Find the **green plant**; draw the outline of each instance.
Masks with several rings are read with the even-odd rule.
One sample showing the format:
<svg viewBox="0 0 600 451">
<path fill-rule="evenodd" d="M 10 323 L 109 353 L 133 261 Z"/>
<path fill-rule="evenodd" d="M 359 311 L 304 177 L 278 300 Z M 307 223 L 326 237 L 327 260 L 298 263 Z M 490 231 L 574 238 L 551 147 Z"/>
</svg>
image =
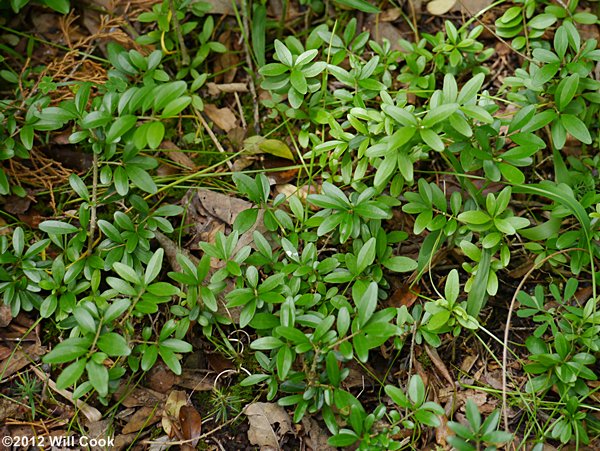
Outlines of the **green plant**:
<svg viewBox="0 0 600 451">
<path fill-rule="evenodd" d="M 471 451 L 483 449 L 487 451 L 493 451 L 497 449 L 496 445 L 507 443 L 513 438 L 513 435 L 507 432 L 497 430 L 500 418 L 500 411 L 496 410 L 491 414 L 482 422 L 482 418 L 477 406 L 473 400 L 468 399 L 465 406 L 467 425 L 457 422 L 450 421 L 448 424 L 449 429 L 456 435 L 448 437 L 448 443 L 454 447 L 457 451 Z"/>
<path fill-rule="evenodd" d="M 427 314 L 424 319 L 429 330 L 438 334 L 447 331 L 452 331 L 455 337 L 459 335 L 463 327 L 467 329 L 474 330 L 478 329 L 479 325 L 476 319 L 468 314 L 465 309 L 466 302 L 457 303 L 458 296 L 460 291 L 458 271 L 453 269 L 446 279 L 445 290 L 445 296 L 436 301 L 432 301 L 425 304 L 425 310 Z"/>
<path fill-rule="evenodd" d="M 319 53 L 316 49 L 312 49 L 304 51 L 301 46 L 299 54 L 293 54 L 291 50 L 283 43 L 279 40 L 275 40 L 275 54 L 279 62 L 268 64 L 260 68 L 259 73 L 267 78 L 262 84 L 263 89 L 268 89 L 278 93 L 287 93 L 288 100 L 292 108 L 297 109 L 302 105 L 305 95 L 316 92 L 320 87 L 322 83 L 316 78 L 327 67 L 326 63 L 321 61 L 313 62 Z M 297 46 L 293 50 L 298 50 Z"/>
<path fill-rule="evenodd" d="M 31 418 L 35 420 L 36 414 L 36 397 L 39 396 L 42 391 L 42 382 L 36 377 L 27 372 L 19 374 L 19 379 L 15 382 L 14 395 L 20 399 L 26 399 L 31 410 Z"/>
<path fill-rule="evenodd" d="M 509 8 L 495 21 L 496 33 L 502 38 L 513 38 L 511 42 L 512 47 L 518 50 L 531 46 L 544 47 L 544 36 L 547 30 L 560 20 L 566 23 L 592 24 L 597 22 L 597 16 L 587 11 L 577 11 L 579 2 L 575 1 L 564 4 L 552 4 L 548 2 L 541 2 L 534 0 L 516 0 L 516 5 Z M 546 4 L 543 13 L 537 14 L 539 4 Z"/>
<path fill-rule="evenodd" d="M 48 265 L 41 256 L 51 240 L 45 239 L 38 241 L 25 250 L 25 233 L 21 227 L 17 227 L 13 233 L 11 244 L 6 236 L 0 236 L 0 264 L 0 293 L 2 293 L 4 304 L 10 307 L 12 316 L 17 316 L 21 310 L 30 311 L 34 308 L 40 308 L 42 302 L 40 282 L 46 278 L 44 270 Z"/>
<path fill-rule="evenodd" d="M 68 14 L 70 10 L 70 0 L 38 0 L 40 4 L 48 7 L 62 14 Z M 4 0 L 0 5 L 3 9 L 9 6 L 8 4 L 9 2 L 11 7 L 14 13 L 18 13 L 32 0 L 9 0 L 11 1 Z"/>
</svg>

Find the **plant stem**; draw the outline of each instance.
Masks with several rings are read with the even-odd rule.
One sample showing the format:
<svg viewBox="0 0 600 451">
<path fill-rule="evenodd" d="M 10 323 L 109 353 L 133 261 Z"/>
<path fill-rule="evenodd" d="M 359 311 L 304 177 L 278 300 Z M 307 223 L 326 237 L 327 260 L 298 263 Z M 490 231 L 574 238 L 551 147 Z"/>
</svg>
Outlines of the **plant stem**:
<svg viewBox="0 0 600 451">
<path fill-rule="evenodd" d="M 96 229 L 97 215 L 97 195 L 98 173 L 98 167 L 99 161 L 97 152 L 93 152 L 92 177 L 92 193 L 90 209 L 90 219 L 88 239 L 88 255 L 91 255 L 93 251 L 95 230 Z"/>
</svg>

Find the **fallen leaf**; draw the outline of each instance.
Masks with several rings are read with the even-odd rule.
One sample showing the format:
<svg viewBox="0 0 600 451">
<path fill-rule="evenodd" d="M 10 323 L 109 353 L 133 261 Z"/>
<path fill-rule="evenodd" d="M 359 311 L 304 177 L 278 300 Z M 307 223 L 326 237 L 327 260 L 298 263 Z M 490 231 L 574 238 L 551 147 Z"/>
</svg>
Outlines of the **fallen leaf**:
<svg viewBox="0 0 600 451">
<path fill-rule="evenodd" d="M 274 139 L 266 139 L 260 143 L 259 147 L 263 152 L 279 157 L 289 160 L 294 160 L 294 156 L 287 144 L 280 140 Z"/>
<path fill-rule="evenodd" d="M 450 11 L 454 6 L 457 0 L 434 0 L 427 3 L 427 9 L 430 14 L 435 15 L 443 15 Z"/>
<path fill-rule="evenodd" d="M 160 393 L 167 393 L 177 382 L 178 378 L 163 362 L 159 361 L 146 373 L 145 385 L 149 388 Z"/>
<path fill-rule="evenodd" d="M 191 159 L 186 152 L 182 152 L 179 147 L 172 142 L 167 140 L 161 143 L 160 148 L 163 152 L 166 157 L 179 165 L 189 169 L 195 169 L 196 167 L 195 163 Z"/>
<path fill-rule="evenodd" d="M 472 369 L 477 360 L 478 360 L 479 356 L 475 354 L 471 354 L 473 355 L 467 355 L 463 360 L 461 366 L 461 371 L 467 374 L 469 374 L 471 369 Z"/>
<path fill-rule="evenodd" d="M 403 306 L 410 308 L 414 303 L 418 297 L 420 293 L 420 287 L 417 285 L 412 288 L 411 289 L 410 285 L 405 283 L 395 290 L 389 298 L 388 301 L 390 307 L 399 308 Z"/>
<path fill-rule="evenodd" d="M 255 135 L 244 140 L 243 152 L 251 154 L 257 154 L 266 153 L 289 160 L 294 160 L 294 156 L 288 145 L 282 141 L 277 139 L 267 139 L 259 135 Z"/>
<path fill-rule="evenodd" d="M 177 390 L 172 390 L 168 396 L 165 404 L 161 423 L 164 430 L 168 437 L 173 438 L 176 434 L 176 430 L 178 427 L 178 420 L 181 407 L 187 405 L 187 396 L 185 392 Z"/>
<path fill-rule="evenodd" d="M 259 446 L 261 450 L 273 449 L 280 450 L 279 438 L 292 430 L 292 426 L 290 418 L 287 412 L 280 406 L 274 403 L 264 403 L 258 402 L 247 405 L 243 410 L 244 414 L 248 416 L 249 425 L 248 436 L 250 443 Z M 278 431 L 272 426 L 279 423 Z"/>
<path fill-rule="evenodd" d="M 179 420 L 181 428 L 182 438 L 184 440 L 190 440 L 189 445 L 193 448 L 195 448 L 199 440 L 202 428 L 202 418 L 196 409 L 191 406 L 187 405 L 181 407 L 179 414 Z"/>
<path fill-rule="evenodd" d="M 457 0 L 452 10 L 455 11 L 463 11 L 473 16 L 479 16 L 479 13 L 492 4 L 492 0 Z"/>
<path fill-rule="evenodd" d="M 0 397 L 0 423 L 4 423 L 7 418 L 16 419 L 23 419 L 30 410 L 23 405 L 13 401 L 7 397 Z"/>
<path fill-rule="evenodd" d="M 227 107 L 219 108 L 212 104 L 206 104 L 204 107 L 204 111 L 208 117 L 212 120 L 217 127 L 226 132 L 227 132 L 238 126 L 237 125 L 237 118 L 233 112 Z"/>
<path fill-rule="evenodd" d="M 382 22 L 392 22 L 396 20 L 400 17 L 402 13 L 402 9 L 400 8 L 391 8 L 381 12 L 380 16 L 379 14 L 379 20 Z"/>
<path fill-rule="evenodd" d="M 437 417 L 440 421 L 440 425 L 435 428 L 435 434 L 436 444 L 440 446 L 445 450 L 447 445 L 446 438 L 450 435 L 454 435 L 449 429 L 447 425 L 447 419 L 445 415 L 441 415 Z"/>
<path fill-rule="evenodd" d="M 302 425 L 304 429 L 305 436 L 304 440 L 309 449 L 316 451 L 334 451 L 335 449 L 328 444 L 328 436 L 314 419 L 306 416 L 302 420 Z"/>
<path fill-rule="evenodd" d="M 14 374 L 23 368 L 31 364 L 31 362 L 37 361 L 41 355 L 45 354 L 47 348 L 34 344 L 27 346 L 21 346 L 5 360 L 0 365 L 0 373 L 4 379 Z"/>
<path fill-rule="evenodd" d="M 3 208 L 5 211 L 15 215 L 24 214 L 29 210 L 31 203 L 31 197 L 20 197 L 15 195 L 11 195 L 4 198 L 4 203 Z"/>
<path fill-rule="evenodd" d="M 5 327 L 9 325 L 13 317 L 12 318 L 11 309 L 3 302 L 1 303 L 0 304 L 0 327 Z"/>
<path fill-rule="evenodd" d="M 162 415 L 162 409 L 149 406 L 143 406 L 134 413 L 121 431 L 124 434 L 140 431 L 144 428 L 149 426 L 159 421 Z"/>
<path fill-rule="evenodd" d="M 87 418 L 86 427 L 86 435 L 90 440 L 90 445 L 88 449 L 95 451 L 104 451 L 106 447 L 99 446 L 98 444 L 94 445 L 92 443 L 97 443 L 101 440 L 103 441 L 107 439 L 112 437 L 112 433 L 110 432 L 113 428 L 112 427 L 112 420 L 108 419 L 93 421 Z"/>
<path fill-rule="evenodd" d="M 114 449 L 117 450 L 127 449 L 133 442 L 138 436 L 138 432 L 127 434 L 120 434 L 114 437 Z"/>
<path fill-rule="evenodd" d="M 165 395 L 147 388 L 138 386 L 134 388 L 123 384 L 114 395 L 115 399 L 119 400 L 124 407 L 152 406 L 164 402 Z"/>
<path fill-rule="evenodd" d="M 202 370 L 193 370 L 184 368 L 180 377 L 176 385 L 193 391 L 209 391 L 213 390 L 215 381 L 214 376 Z"/>
<path fill-rule="evenodd" d="M 425 345 L 425 349 L 427 354 L 434 365 L 439 371 L 444 378 L 448 381 L 450 385 L 454 385 L 454 378 L 450 374 L 446 366 L 440 357 L 436 349 L 429 346 L 430 345 Z"/>
</svg>

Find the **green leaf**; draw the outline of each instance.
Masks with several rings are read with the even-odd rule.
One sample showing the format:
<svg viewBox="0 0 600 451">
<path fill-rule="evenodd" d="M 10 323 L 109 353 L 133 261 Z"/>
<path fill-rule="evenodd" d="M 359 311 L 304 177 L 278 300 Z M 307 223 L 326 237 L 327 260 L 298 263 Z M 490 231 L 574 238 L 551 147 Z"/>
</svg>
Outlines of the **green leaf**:
<svg viewBox="0 0 600 451">
<path fill-rule="evenodd" d="M 445 299 L 451 303 L 454 303 L 458 298 L 459 293 L 460 289 L 460 285 L 458 271 L 454 268 L 449 274 L 446 281 L 445 286 Z"/>
<path fill-rule="evenodd" d="M 479 106 L 473 105 L 467 106 L 461 106 L 460 109 L 465 115 L 472 118 L 484 123 L 491 124 L 493 121 L 493 117 L 483 108 Z"/>
<path fill-rule="evenodd" d="M 159 274 L 161 270 L 164 252 L 163 248 L 159 248 L 153 255 L 150 259 L 146 268 L 144 276 L 144 283 L 147 285 L 155 279 Z"/>
<path fill-rule="evenodd" d="M 152 149 L 157 149 L 160 145 L 164 137 L 165 131 L 164 123 L 156 121 L 149 124 L 146 134 L 148 146 Z"/>
<path fill-rule="evenodd" d="M 58 221 L 53 220 L 44 221 L 39 224 L 39 229 L 49 234 L 58 235 L 63 235 L 76 232 L 79 230 L 76 226 L 64 222 Z"/>
<path fill-rule="evenodd" d="M 442 121 L 445 120 L 457 110 L 459 106 L 457 103 L 450 103 L 441 105 L 429 111 L 423 119 L 421 124 L 425 127 L 429 128 Z"/>
<path fill-rule="evenodd" d="M 403 391 L 397 387 L 390 385 L 386 385 L 385 390 L 386 394 L 391 398 L 394 403 L 401 407 L 406 408 L 410 407 L 410 403 L 408 399 Z"/>
<path fill-rule="evenodd" d="M 422 404 L 425 400 L 425 386 L 422 379 L 419 375 L 415 374 L 410 379 L 408 388 L 407 392 L 409 397 L 414 404 L 418 406 Z"/>
<path fill-rule="evenodd" d="M 111 126 L 106 136 L 106 142 L 110 144 L 112 143 L 119 142 L 122 136 L 130 130 L 136 124 L 137 120 L 137 116 L 133 115 L 128 115 L 117 118 L 116 120 Z"/>
<path fill-rule="evenodd" d="M 280 326 L 276 328 L 277 335 L 278 334 L 295 344 L 301 344 L 310 342 L 309 338 L 301 331 L 293 327 Z"/>
<path fill-rule="evenodd" d="M 66 367 L 59 376 L 56 381 L 56 386 L 58 389 L 63 390 L 75 384 L 81 377 L 85 369 L 87 361 L 86 359 L 80 359 Z"/>
<path fill-rule="evenodd" d="M 252 44 L 252 50 L 256 59 L 258 66 L 262 68 L 265 64 L 265 42 L 267 18 L 266 17 L 266 6 L 263 4 L 256 4 L 253 11 L 251 24 L 252 24 L 251 34 Z"/>
<path fill-rule="evenodd" d="M 141 367 L 143 371 L 147 371 L 151 369 L 154 365 L 157 359 L 158 355 L 158 347 L 153 345 L 146 347 L 141 360 Z"/>
<path fill-rule="evenodd" d="M 96 322 L 90 312 L 86 308 L 82 307 L 78 307 L 73 311 L 73 315 L 80 329 L 84 332 L 88 333 L 95 334 L 97 329 Z"/>
<path fill-rule="evenodd" d="M 33 146 L 34 136 L 34 131 L 33 126 L 29 125 L 22 127 L 19 132 L 20 137 L 24 147 L 28 150 L 31 150 Z"/>
<path fill-rule="evenodd" d="M 383 104 L 381 108 L 386 114 L 395 120 L 400 124 L 406 127 L 413 127 L 418 125 L 418 122 L 413 113 L 394 105 Z"/>
<path fill-rule="evenodd" d="M 114 171 L 113 175 L 113 179 L 116 191 L 119 195 L 124 196 L 128 193 L 129 189 L 129 178 L 126 171 L 123 166 L 117 166 Z"/>
<path fill-rule="evenodd" d="M 152 93 L 152 97 L 154 98 L 153 105 L 155 111 L 161 111 L 168 103 L 181 97 L 187 88 L 186 82 L 182 80 L 178 81 L 172 82 L 157 86 Z"/>
<path fill-rule="evenodd" d="M 51 364 L 58 364 L 68 362 L 76 359 L 87 353 L 89 351 L 89 347 L 82 344 L 72 344 L 63 342 L 55 347 L 55 348 L 43 357 L 43 362 Z"/>
<path fill-rule="evenodd" d="M 358 318 L 359 322 L 359 327 L 364 326 L 369 320 L 373 314 L 377 306 L 378 300 L 378 287 L 377 283 L 371 282 L 368 287 L 360 298 L 357 303 Z"/>
<path fill-rule="evenodd" d="M 257 217 L 259 212 L 258 208 L 251 208 L 242 211 L 238 214 L 234 222 L 233 227 L 236 230 L 241 234 L 242 234 L 249 230 L 256 222 Z"/>
<path fill-rule="evenodd" d="M 108 370 L 105 366 L 94 361 L 91 360 L 87 362 L 86 367 L 89 381 L 96 390 L 101 397 L 105 397 L 108 393 L 108 383 L 109 379 Z"/>
<path fill-rule="evenodd" d="M 156 193 L 157 189 L 156 185 L 153 180 L 151 176 L 143 169 L 139 166 L 131 164 L 125 165 L 125 170 L 129 179 L 134 184 L 141 189 L 146 192 L 152 194 Z"/>
<path fill-rule="evenodd" d="M 293 59 L 292 54 L 288 48 L 280 40 L 276 39 L 274 43 L 275 50 L 277 57 L 281 63 L 289 67 L 293 67 Z"/>
<path fill-rule="evenodd" d="M 491 254 L 489 250 L 484 248 L 482 249 L 480 259 L 477 268 L 477 272 L 467 299 L 467 312 L 470 316 L 477 317 L 487 301 L 487 289 L 491 260 Z"/>
<path fill-rule="evenodd" d="M 81 123 L 81 127 L 85 129 L 93 129 L 105 126 L 107 124 L 111 121 L 112 117 L 108 112 L 104 111 L 93 111 L 88 114 L 82 119 Z"/>
<path fill-rule="evenodd" d="M 12 241 L 14 252 L 15 250 L 15 256 L 20 257 L 22 254 L 24 249 L 25 243 L 24 233 L 22 227 L 17 227 L 13 233 Z"/>
<path fill-rule="evenodd" d="M 466 82 L 461 89 L 458 95 L 457 102 L 462 105 L 468 104 L 473 102 L 476 98 L 477 93 L 479 92 L 483 84 L 485 77 L 483 73 L 479 73 Z"/>
<path fill-rule="evenodd" d="M 42 0 L 42 3 L 45 4 L 52 9 L 64 15 L 68 14 L 70 10 L 70 1 L 68 0 Z"/>
<path fill-rule="evenodd" d="M 110 323 L 116 319 L 120 316 L 130 307 L 131 303 L 130 299 L 120 298 L 121 299 L 116 299 L 112 301 L 112 302 L 104 312 L 103 318 L 105 323 Z"/>
<path fill-rule="evenodd" d="M 338 3 L 352 10 L 356 10 L 371 14 L 376 14 L 380 13 L 380 9 L 374 6 L 365 0 L 334 0 Z"/>
<path fill-rule="evenodd" d="M 271 63 L 262 66 L 259 71 L 260 74 L 264 76 L 271 76 L 273 77 L 281 75 L 289 71 L 289 67 L 284 64 L 280 63 Z"/>
<path fill-rule="evenodd" d="M 113 269 L 118 273 L 120 277 L 134 284 L 139 285 L 141 282 L 141 278 L 133 268 L 120 262 L 115 262 L 113 265 Z"/>
<path fill-rule="evenodd" d="M 172 339 L 167 339 L 160 342 L 160 346 L 171 350 L 178 353 L 186 353 L 191 352 L 193 348 L 191 344 L 185 341 L 178 339 L 170 338 Z"/>
<path fill-rule="evenodd" d="M 177 375 L 181 375 L 182 370 L 180 362 L 175 353 L 171 350 L 163 346 L 159 346 L 158 352 L 161 357 L 165 363 L 173 373 Z"/>
<path fill-rule="evenodd" d="M 483 211 L 479 210 L 469 210 L 471 211 L 466 211 L 458 215 L 457 219 L 460 221 L 468 224 L 481 225 L 487 224 L 492 219 L 489 214 Z"/>
<path fill-rule="evenodd" d="M 413 271 L 418 267 L 417 263 L 414 259 L 402 256 L 396 256 L 390 258 L 383 262 L 383 265 L 390 270 L 396 272 L 409 272 Z"/>
<path fill-rule="evenodd" d="M 253 341 L 250 345 L 250 349 L 261 350 L 265 350 L 278 349 L 285 344 L 278 338 L 269 336 L 260 338 Z"/>
<path fill-rule="evenodd" d="M 301 71 L 296 69 L 292 69 L 290 76 L 290 80 L 291 84 L 299 93 L 303 95 L 307 93 L 308 89 L 307 83 L 305 78 Z"/>
<path fill-rule="evenodd" d="M 276 139 L 265 139 L 259 143 L 259 147 L 263 152 L 279 157 L 290 160 L 294 161 L 294 156 L 287 144 L 280 140 Z"/>
<path fill-rule="evenodd" d="M 563 111 L 571 101 L 577 91 L 579 84 L 579 74 L 575 73 L 570 76 L 561 80 L 556 90 L 555 99 L 556 105 L 559 111 Z"/>
<path fill-rule="evenodd" d="M 98 348 L 105 353 L 110 356 L 127 356 L 132 352 L 127 342 L 124 337 L 114 332 L 109 333 L 101 334 L 97 342 Z"/>
<path fill-rule="evenodd" d="M 350 433 L 340 433 L 331 437 L 327 440 L 328 445 L 340 448 L 344 448 L 348 447 L 353 444 L 358 440 L 358 436 L 354 434 Z"/>
<path fill-rule="evenodd" d="M 167 104 L 161 114 L 161 118 L 167 118 L 174 117 L 182 111 L 188 106 L 189 106 L 193 98 L 189 96 L 182 96 L 171 101 Z"/>
<path fill-rule="evenodd" d="M 424 142 L 428 145 L 434 150 L 440 152 L 444 151 L 445 146 L 444 146 L 443 142 L 437 133 L 430 129 L 425 128 L 425 129 L 419 129 L 420 135 Z"/>
<path fill-rule="evenodd" d="M 444 327 L 448 325 L 448 321 L 450 318 L 450 311 L 445 309 L 437 312 L 432 315 L 427 322 L 427 326 L 430 331 L 435 331 Z"/>
<path fill-rule="evenodd" d="M 89 192 L 86 186 L 81 179 L 77 174 L 72 174 L 69 178 L 69 182 L 74 191 L 84 200 L 89 200 Z"/>
<path fill-rule="evenodd" d="M 560 116 L 560 121 L 567 131 L 567 132 L 580 141 L 586 144 L 592 144 L 592 139 L 588 129 L 584 123 L 579 118 L 572 114 L 564 114 Z"/>
<path fill-rule="evenodd" d="M 375 258 L 376 252 L 376 240 L 373 236 L 362 246 L 358 254 L 357 259 L 357 273 L 360 274 L 366 269 L 371 266 Z"/>
</svg>

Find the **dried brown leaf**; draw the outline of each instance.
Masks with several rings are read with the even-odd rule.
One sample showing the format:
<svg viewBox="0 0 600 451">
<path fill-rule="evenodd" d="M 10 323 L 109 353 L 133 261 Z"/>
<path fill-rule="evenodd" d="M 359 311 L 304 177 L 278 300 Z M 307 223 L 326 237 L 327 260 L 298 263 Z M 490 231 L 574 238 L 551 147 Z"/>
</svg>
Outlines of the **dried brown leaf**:
<svg viewBox="0 0 600 451">
<path fill-rule="evenodd" d="M 264 403 L 258 402 L 247 405 L 244 409 L 244 414 L 248 416 L 250 427 L 248 431 L 248 438 L 251 444 L 257 445 L 262 450 L 280 449 L 279 441 L 280 437 L 293 430 L 291 420 L 287 412 L 280 406 L 274 403 Z M 275 424 L 280 424 L 276 431 L 274 427 Z"/>
<path fill-rule="evenodd" d="M 237 125 L 237 118 L 233 112 L 227 107 L 219 108 L 212 104 L 206 104 L 204 107 L 204 111 L 208 117 L 212 120 L 217 127 L 226 132 L 227 132 L 238 126 Z"/>
<path fill-rule="evenodd" d="M 445 364 L 440 357 L 436 349 L 429 346 L 430 345 L 425 345 L 425 349 L 427 354 L 434 365 L 440 373 L 449 383 L 449 384 L 453 386 L 455 382 L 453 377 L 450 374 Z"/>
<path fill-rule="evenodd" d="M 191 406 L 187 405 L 181 407 L 179 414 L 179 419 L 181 430 L 183 440 L 190 440 L 189 446 L 195 447 L 199 440 L 202 429 L 202 418 L 196 409 Z"/>
<path fill-rule="evenodd" d="M 162 409 L 148 406 L 143 406 L 134 413 L 122 430 L 122 434 L 127 434 L 139 431 L 161 420 L 162 414 Z"/>
<path fill-rule="evenodd" d="M 165 404 L 161 422 L 163 429 L 167 435 L 171 438 L 177 435 L 177 432 L 179 428 L 179 424 L 178 422 L 180 410 L 182 407 L 187 405 L 187 396 L 185 392 L 177 390 L 172 390 L 168 396 Z"/>
</svg>

